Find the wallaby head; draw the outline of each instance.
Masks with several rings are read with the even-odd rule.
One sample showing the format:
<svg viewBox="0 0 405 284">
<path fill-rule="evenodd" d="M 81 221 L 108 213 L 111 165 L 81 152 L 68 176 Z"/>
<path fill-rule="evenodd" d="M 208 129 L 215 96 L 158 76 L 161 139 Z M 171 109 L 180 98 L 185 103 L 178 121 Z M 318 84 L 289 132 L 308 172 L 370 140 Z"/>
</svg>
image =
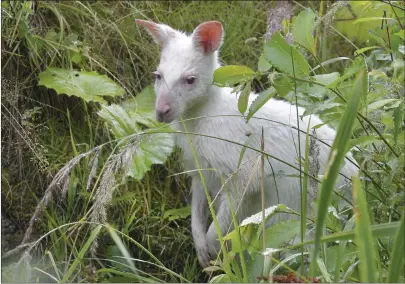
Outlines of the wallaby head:
<svg viewBox="0 0 405 284">
<path fill-rule="evenodd" d="M 214 70 L 219 67 L 218 58 L 218 49 L 221 47 L 223 39 L 223 28 L 221 23 L 214 21 L 205 22 L 201 24 L 195 29 L 191 35 L 175 30 L 164 24 L 158 24 L 150 21 L 136 20 L 136 23 L 144 27 L 161 47 L 161 56 L 159 65 L 154 73 L 156 78 L 154 87 L 157 98 L 155 106 L 157 119 L 162 122 L 170 122 L 185 114 L 203 99 L 207 99 L 210 94 L 209 89 L 212 83 Z"/>
</svg>

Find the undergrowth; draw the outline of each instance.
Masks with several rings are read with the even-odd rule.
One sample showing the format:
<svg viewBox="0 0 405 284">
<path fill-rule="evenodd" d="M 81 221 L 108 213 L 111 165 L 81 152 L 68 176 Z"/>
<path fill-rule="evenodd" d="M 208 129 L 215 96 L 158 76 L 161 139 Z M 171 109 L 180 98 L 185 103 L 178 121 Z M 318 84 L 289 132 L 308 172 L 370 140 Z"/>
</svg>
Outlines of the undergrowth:
<svg viewBox="0 0 405 284">
<path fill-rule="evenodd" d="M 281 31 L 265 29 L 272 24 L 266 18 L 276 4 L 250 1 L 219 2 L 130 1 L 90 2 L 74 1 L 2 1 L 2 19 L 2 130 L 2 212 L 17 224 L 18 228 L 11 238 L 11 247 L 2 256 L 2 279 L 11 282 L 31 281 L 48 282 L 179 282 L 268 280 L 273 273 L 291 276 L 292 270 L 302 281 L 299 259 L 308 253 L 298 246 L 296 253 L 289 259 L 272 259 L 273 253 L 268 253 L 261 261 L 248 263 L 248 275 L 237 274 L 238 264 L 233 262 L 231 271 L 225 259 L 213 266 L 209 275 L 201 271 L 194 250 L 189 223 L 189 181 L 182 171 L 180 154 L 177 150 L 166 160 L 172 149 L 162 132 L 159 147 L 167 147 L 167 155 L 154 159 L 159 165 L 142 165 L 144 171 L 134 170 L 133 160 L 139 150 L 158 142 L 137 137 L 158 137 L 151 130 L 169 131 L 149 117 L 153 112 L 146 96 L 158 58 L 158 49 L 135 24 L 134 18 L 151 19 L 190 32 L 200 23 L 207 20 L 217 20 L 223 22 L 226 37 L 220 53 L 224 65 L 244 65 L 252 70 L 251 79 L 254 91 L 261 92 L 273 86 L 275 90 L 265 96 L 275 96 L 307 107 L 309 114 L 317 114 L 327 123 L 338 129 L 355 87 L 364 90 L 363 79 L 367 77 L 368 92 L 358 109 L 359 115 L 348 124 L 353 126 L 353 133 L 346 142 L 355 149 L 355 156 L 362 171 L 360 182 L 355 182 L 354 191 L 359 194 L 360 214 L 370 215 L 370 224 L 361 224 L 367 234 L 362 240 L 353 231 L 354 219 L 328 208 L 325 222 L 331 235 L 317 234 L 317 246 L 329 236 L 333 244 L 323 246 L 316 270 L 322 281 L 404 280 L 403 266 L 392 249 L 402 245 L 395 238 L 401 217 L 403 231 L 404 167 L 403 101 L 404 7 L 401 1 L 349 2 L 306 1 L 295 3 L 291 18 L 284 14 Z M 294 35 L 293 24 L 298 14 L 308 25 L 295 32 L 294 45 L 309 65 L 315 84 L 295 91 L 300 78 L 282 66 L 272 66 L 274 58 L 265 54 L 263 35 L 267 32 L 269 43 L 277 33 Z M 81 96 L 66 89 L 46 88 L 57 70 L 51 68 L 62 68 L 62 76 L 86 76 L 102 84 L 113 84 L 115 95 L 85 94 Z M 367 251 L 374 251 L 379 278 L 368 278 L 359 271 L 359 263 L 368 257 Z M 272 228 L 273 232 L 284 232 L 298 228 L 295 222 Z M 340 80 L 337 88 L 324 88 L 346 74 L 350 80 Z M 372 236 L 373 248 L 356 246 Z M 273 245 L 285 249 L 284 242 L 272 239 Z M 244 107 L 251 120 L 256 109 Z M 251 82 L 241 80 L 239 88 Z M 267 276 L 260 268 L 266 266 Z M 393 259 L 400 267 L 392 266 Z M 307 41 L 312 35 L 313 45 Z"/>
</svg>

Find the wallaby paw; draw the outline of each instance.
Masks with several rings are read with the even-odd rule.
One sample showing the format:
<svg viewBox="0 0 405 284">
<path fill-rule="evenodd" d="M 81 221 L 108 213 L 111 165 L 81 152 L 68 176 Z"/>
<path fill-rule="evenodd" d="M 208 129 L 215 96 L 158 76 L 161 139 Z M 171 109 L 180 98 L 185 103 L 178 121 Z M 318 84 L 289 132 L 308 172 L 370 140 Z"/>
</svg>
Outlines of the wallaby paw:
<svg viewBox="0 0 405 284">
<path fill-rule="evenodd" d="M 198 246 L 196 245 L 197 256 L 200 264 L 203 268 L 204 268 L 208 267 L 210 264 L 211 257 L 209 253 L 208 245 L 206 243 Z"/>
</svg>

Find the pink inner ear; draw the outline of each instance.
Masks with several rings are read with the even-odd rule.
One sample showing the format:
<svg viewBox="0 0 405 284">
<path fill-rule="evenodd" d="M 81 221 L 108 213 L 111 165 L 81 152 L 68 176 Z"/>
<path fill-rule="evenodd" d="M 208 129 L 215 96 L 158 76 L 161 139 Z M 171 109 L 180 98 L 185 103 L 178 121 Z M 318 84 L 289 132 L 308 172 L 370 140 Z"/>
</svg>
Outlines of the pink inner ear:
<svg viewBox="0 0 405 284">
<path fill-rule="evenodd" d="M 218 49 L 220 46 L 222 38 L 222 24 L 218 22 L 214 21 L 212 21 L 200 25 L 196 32 L 196 35 L 198 39 L 198 42 L 203 49 L 205 53 L 209 53 L 214 51 Z"/>
<path fill-rule="evenodd" d="M 139 19 L 135 19 L 136 23 L 146 28 L 154 37 L 158 38 L 159 36 L 158 26 L 157 24 L 150 21 L 141 20 Z"/>
</svg>

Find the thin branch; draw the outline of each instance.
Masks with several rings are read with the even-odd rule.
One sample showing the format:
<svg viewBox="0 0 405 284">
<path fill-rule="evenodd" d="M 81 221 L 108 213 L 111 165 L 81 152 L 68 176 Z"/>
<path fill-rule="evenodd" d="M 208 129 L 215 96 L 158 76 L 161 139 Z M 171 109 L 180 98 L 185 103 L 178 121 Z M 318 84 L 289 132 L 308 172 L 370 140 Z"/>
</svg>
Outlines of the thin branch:
<svg viewBox="0 0 405 284">
<path fill-rule="evenodd" d="M 382 2 L 386 4 L 390 4 L 391 6 L 399 9 L 403 11 L 405 11 L 405 8 L 403 7 L 401 7 L 395 4 L 393 4 L 388 0 L 389 1 L 379 0 Z"/>
<path fill-rule="evenodd" d="M 392 1 L 388 1 L 390 6 L 391 6 L 391 8 L 396 17 L 396 18 L 398 22 L 401 27 L 402 30 L 404 30 L 404 28 L 394 8 L 392 3 L 390 2 Z"/>
</svg>

